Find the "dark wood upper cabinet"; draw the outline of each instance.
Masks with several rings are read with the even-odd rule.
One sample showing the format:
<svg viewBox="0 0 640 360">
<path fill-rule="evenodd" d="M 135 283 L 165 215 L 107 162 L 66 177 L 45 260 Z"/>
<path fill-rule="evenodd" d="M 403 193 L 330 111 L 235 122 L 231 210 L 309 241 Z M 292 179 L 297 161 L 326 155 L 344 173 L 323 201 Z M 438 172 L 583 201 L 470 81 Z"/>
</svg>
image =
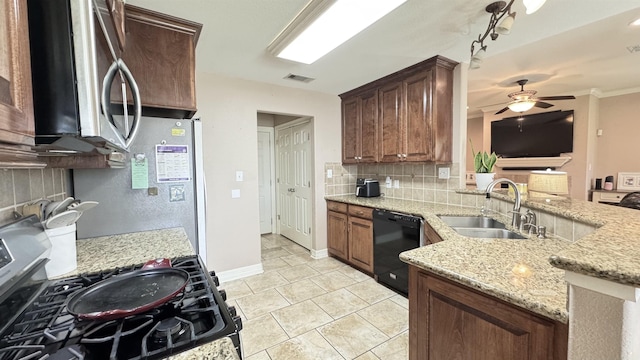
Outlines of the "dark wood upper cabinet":
<svg viewBox="0 0 640 360">
<path fill-rule="evenodd" d="M 0 127 L 0 167 L 43 167 L 44 163 L 34 164 L 36 154 L 29 148 L 35 144 L 35 129 L 33 107 L 32 88 L 28 26 L 28 18 L 26 0 L 0 0 Z"/>
<path fill-rule="evenodd" d="M 195 48 L 203 25 L 197 23 L 126 4 L 125 8 L 126 44 L 122 57 L 134 76 L 139 87 L 143 110 L 143 115 L 182 118 L 191 118 L 197 110 L 195 87 Z M 118 90 L 113 87 L 111 96 L 115 98 L 119 96 Z"/>
<path fill-rule="evenodd" d="M 340 95 L 343 101 L 343 162 L 347 163 L 400 162 L 405 161 L 447 163 L 452 162 L 452 128 L 453 70 L 457 63 L 443 57 L 437 56 Z M 367 126 L 366 129 L 378 132 L 373 134 L 367 134 L 366 141 L 363 132 L 345 130 L 351 121 L 347 116 L 363 119 L 363 105 L 349 113 L 344 108 L 363 101 L 363 94 L 370 94 L 374 92 L 378 94 L 377 126 Z M 375 139 L 378 155 L 369 157 L 344 151 L 353 149 L 354 144 L 364 144 L 370 139 Z M 365 129 L 365 125 L 362 121 L 359 129 Z"/>
<path fill-rule="evenodd" d="M 378 157 L 378 96 L 376 91 L 367 91 L 342 102 L 342 130 L 343 142 L 342 161 L 346 164 L 364 162 L 376 162 Z"/>
<path fill-rule="evenodd" d="M 395 82 L 390 84 L 383 86 L 378 90 L 379 94 L 380 111 L 379 114 L 380 144 L 379 161 L 384 162 L 395 162 L 400 160 L 402 144 L 401 112 L 402 100 L 402 82 Z"/>
<path fill-rule="evenodd" d="M 355 96 L 347 100 L 342 101 L 342 162 L 345 164 L 358 163 L 359 150 L 358 146 L 361 140 L 359 132 L 360 122 L 360 115 L 359 115 L 361 107 L 360 98 Z"/>
</svg>

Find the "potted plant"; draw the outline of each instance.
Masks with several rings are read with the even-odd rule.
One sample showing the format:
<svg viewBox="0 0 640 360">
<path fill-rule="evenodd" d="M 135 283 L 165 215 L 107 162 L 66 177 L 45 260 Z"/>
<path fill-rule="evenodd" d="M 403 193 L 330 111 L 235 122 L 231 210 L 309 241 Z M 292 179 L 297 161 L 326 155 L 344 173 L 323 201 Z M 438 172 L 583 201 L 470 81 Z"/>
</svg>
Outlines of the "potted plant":
<svg viewBox="0 0 640 360">
<path fill-rule="evenodd" d="M 493 168 L 497 160 L 497 155 L 493 151 L 490 155 L 486 151 L 482 151 L 474 152 L 473 145 L 470 138 L 471 149 L 474 160 L 474 166 L 477 189 L 485 190 L 490 183 L 494 180 L 495 173 L 493 172 Z"/>
</svg>

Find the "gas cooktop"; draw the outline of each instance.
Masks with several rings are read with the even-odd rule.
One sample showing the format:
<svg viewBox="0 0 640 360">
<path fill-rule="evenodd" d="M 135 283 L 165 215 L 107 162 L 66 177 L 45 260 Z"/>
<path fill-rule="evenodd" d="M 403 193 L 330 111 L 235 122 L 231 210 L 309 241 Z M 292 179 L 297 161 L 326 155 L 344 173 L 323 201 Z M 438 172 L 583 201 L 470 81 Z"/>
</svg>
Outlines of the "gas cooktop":
<svg viewBox="0 0 640 360">
<path fill-rule="evenodd" d="M 142 265 L 130 266 L 53 281 L 39 280 L 43 277 L 35 272 L 23 280 L 0 305 L 0 323 L 3 329 L 0 341 L 0 360 L 17 359 L 66 359 L 159 359 L 196 347 L 226 336 L 231 338 L 241 357 L 240 332 L 242 324 L 233 307 L 227 307 L 225 290 L 217 290 L 218 281 L 214 273 L 209 274 L 197 256 L 172 259 L 172 266 L 189 272 L 189 280 L 184 290 L 174 298 L 160 306 L 143 313 L 113 320 L 80 320 L 68 312 L 66 305 L 71 294 L 108 278 L 140 269 Z"/>
</svg>

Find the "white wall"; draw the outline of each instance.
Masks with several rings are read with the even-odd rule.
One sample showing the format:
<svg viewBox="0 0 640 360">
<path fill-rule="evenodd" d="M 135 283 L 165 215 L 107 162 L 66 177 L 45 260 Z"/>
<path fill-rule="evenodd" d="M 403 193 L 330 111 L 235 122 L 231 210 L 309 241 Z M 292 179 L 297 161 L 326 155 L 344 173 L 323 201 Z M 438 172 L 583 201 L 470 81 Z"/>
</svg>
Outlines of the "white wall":
<svg viewBox="0 0 640 360">
<path fill-rule="evenodd" d="M 617 172 L 640 172 L 640 158 L 637 153 L 638 134 L 640 134 L 640 92 L 610 97 L 600 99 L 600 117 L 599 126 L 603 131 L 602 136 L 597 137 L 597 165 L 593 173 L 595 178 L 603 178 L 612 174 L 617 182 Z"/>
<path fill-rule="evenodd" d="M 197 101 L 199 110 L 196 115 L 203 120 L 204 163 L 207 189 L 207 251 L 206 262 L 209 269 L 217 271 L 226 271 L 260 265 L 260 251 L 257 147 L 257 112 L 305 115 L 314 117 L 314 144 L 315 184 L 313 222 L 313 250 L 326 250 L 326 208 L 323 188 L 324 162 L 341 162 L 340 100 L 338 96 L 225 77 L 208 73 L 197 73 Z M 235 182 L 235 173 L 238 169 L 244 171 L 244 182 Z M 242 197 L 235 199 L 231 198 L 231 189 L 240 189 Z"/>
</svg>

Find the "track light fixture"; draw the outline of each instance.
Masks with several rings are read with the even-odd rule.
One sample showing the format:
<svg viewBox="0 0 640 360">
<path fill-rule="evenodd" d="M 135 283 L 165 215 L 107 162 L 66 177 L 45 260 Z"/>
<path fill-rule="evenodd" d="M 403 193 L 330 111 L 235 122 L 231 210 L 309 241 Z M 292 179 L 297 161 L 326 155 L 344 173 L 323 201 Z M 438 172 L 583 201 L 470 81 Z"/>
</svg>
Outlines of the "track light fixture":
<svg viewBox="0 0 640 360">
<path fill-rule="evenodd" d="M 483 43 L 488 36 L 494 41 L 501 35 L 505 35 L 509 34 L 516 17 L 516 12 L 512 12 L 511 8 L 515 0 L 510 0 L 508 4 L 504 1 L 496 1 L 486 6 L 485 11 L 491 14 L 490 21 L 487 29 L 484 34 L 479 34 L 478 39 L 473 41 L 471 45 L 471 50 L 470 69 L 475 69 L 479 68 L 486 51 L 487 46 Z M 538 10 L 547 0 L 522 0 L 526 9 L 526 14 L 531 14 Z M 476 43 L 479 47 L 479 51 L 475 52 Z"/>
<path fill-rule="evenodd" d="M 485 55 L 487 46 L 484 43 L 485 39 L 489 36 L 494 42 L 500 34 L 509 34 L 511 28 L 515 19 L 516 13 L 511 11 L 511 6 L 515 0 L 511 0 L 508 4 L 504 1 L 497 1 L 490 4 L 484 9 L 491 14 L 490 21 L 487 29 L 484 34 L 479 34 L 478 39 L 473 41 L 471 45 L 471 53 L 470 68 L 472 69 L 479 68 L 482 61 L 482 57 Z M 480 48 L 476 54 L 475 50 L 475 45 L 478 44 Z M 505 18 L 498 26 L 498 24 L 505 16 Z"/>
</svg>

